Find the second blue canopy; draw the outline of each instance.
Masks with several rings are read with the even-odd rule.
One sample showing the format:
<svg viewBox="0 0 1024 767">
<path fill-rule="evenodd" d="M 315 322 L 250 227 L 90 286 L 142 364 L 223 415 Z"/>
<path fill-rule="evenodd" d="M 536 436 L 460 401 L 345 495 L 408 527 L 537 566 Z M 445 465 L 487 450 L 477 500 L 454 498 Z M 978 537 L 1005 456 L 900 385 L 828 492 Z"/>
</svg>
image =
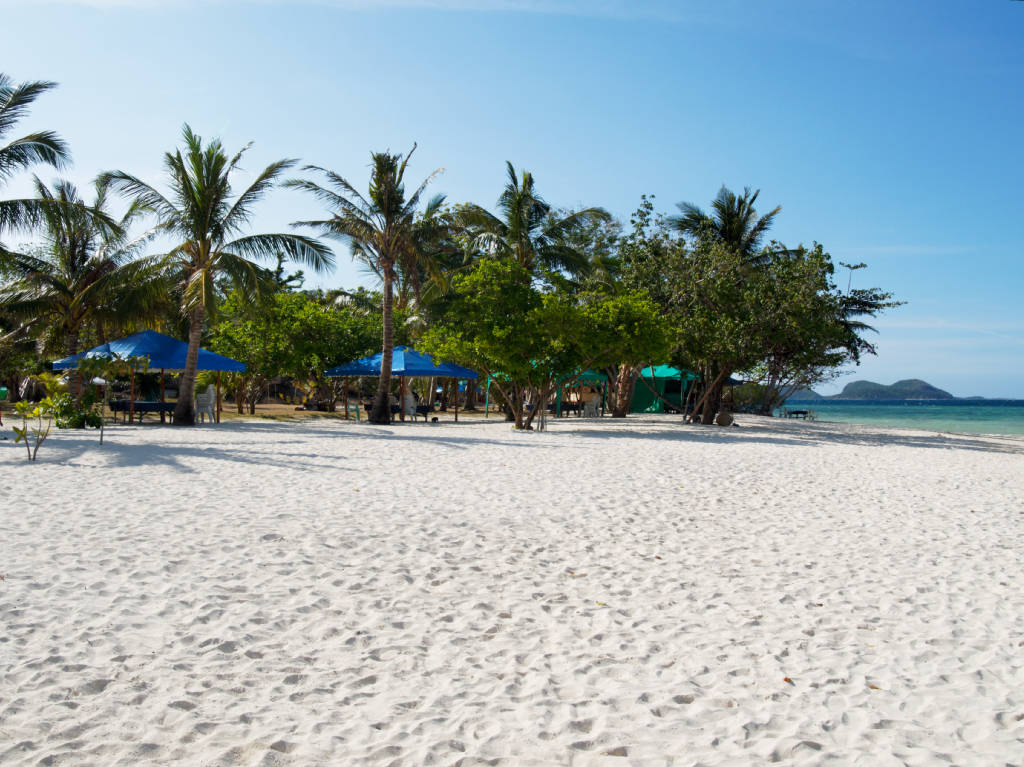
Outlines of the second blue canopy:
<svg viewBox="0 0 1024 767">
<path fill-rule="evenodd" d="M 435 363 L 431 355 L 416 351 L 405 346 L 394 347 L 392 358 L 392 375 L 398 377 L 426 377 L 430 376 L 466 379 L 478 379 L 477 373 L 467 368 L 450 363 Z M 383 353 L 373 355 L 329 369 L 324 374 L 328 377 L 337 377 L 380 376 Z"/>
</svg>

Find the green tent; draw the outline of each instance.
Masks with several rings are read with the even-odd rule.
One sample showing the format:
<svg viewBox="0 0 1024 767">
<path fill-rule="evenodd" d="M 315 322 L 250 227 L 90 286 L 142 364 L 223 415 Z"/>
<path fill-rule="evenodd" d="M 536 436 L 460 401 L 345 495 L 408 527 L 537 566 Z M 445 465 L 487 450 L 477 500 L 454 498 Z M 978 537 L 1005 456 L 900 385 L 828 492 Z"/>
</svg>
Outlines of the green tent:
<svg viewBox="0 0 1024 767">
<path fill-rule="evenodd" d="M 576 378 L 576 384 L 606 384 L 608 381 L 608 376 L 604 373 L 592 370 L 586 370 Z"/>
<path fill-rule="evenodd" d="M 696 375 L 690 371 L 666 365 L 644 367 L 640 376 L 663 397 L 674 404 L 682 411 L 684 398 L 690 382 L 696 379 Z M 646 384 L 638 380 L 635 386 L 630 411 L 634 413 L 665 413 L 665 403 L 653 394 Z"/>
<path fill-rule="evenodd" d="M 607 392 L 608 376 L 604 373 L 588 369 L 574 378 L 572 386 L 600 386 L 602 394 L 602 404 L 601 411 L 603 416 Z M 560 386 L 556 393 L 555 408 L 556 415 L 562 416 L 562 396 L 563 388 Z M 563 386 L 573 377 L 571 376 L 563 380 Z"/>
</svg>

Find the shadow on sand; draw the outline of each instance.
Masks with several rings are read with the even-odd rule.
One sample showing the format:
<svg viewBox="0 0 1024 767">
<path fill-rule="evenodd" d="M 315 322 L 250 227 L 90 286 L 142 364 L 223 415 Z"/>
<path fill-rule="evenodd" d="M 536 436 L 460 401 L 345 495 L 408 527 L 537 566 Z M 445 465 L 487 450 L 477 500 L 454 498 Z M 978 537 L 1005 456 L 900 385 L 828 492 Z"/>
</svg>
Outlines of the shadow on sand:
<svg viewBox="0 0 1024 767">
<path fill-rule="evenodd" d="M 389 441 L 427 443 L 462 451 L 484 446 L 526 449 L 550 446 L 545 434 L 579 436 L 580 442 L 563 444 L 563 449 L 593 450 L 592 440 L 624 439 L 657 442 L 768 444 L 789 447 L 838 445 L 875 447 L 890 446 L 947 450 L 951 449 L 1024 455 L 1024 438 L 975 436 L 895 430 L 877 431 L 868 426 L 846 431 L 823 424 L 776 424 L 768 420 L 743 423 L 737 428 L 702 426 L 643 417 L 612 421 L 573 423 L 573 418 L 548 421 L 549 431 L 506 438 L 511 426 L 504 421 L 445 423 L 400 423 L 389 426 L 339 421 L 284 422 L 235 421 L 213 426 L 184 427 L 200 441 L 205 430 L 217 431 L 217 444 L 182 444 L 176 438 L 139 445 L 122 443 L 118 438 L 140 428 L 149 431 L 159 426 L 109 427 L 101 447 L 96 432 L 56 432 L 40 451 L 40 463 L 67 462 L 100 451 L 112 469 L 164 465 L 183 473 L 196 473 L 189 459 L 204 458 L 267 467 L 284 467 L 315 471 L 344 470 L 345 455 L 322 455 L 316 451 L 317 440 L 376 438 Z M 459 432 L 465 428 L 485 426 L 491 434 Z"/>
<path fill-rule="evenodd" d="M 738 429 L 646 420 L 646 425 L 659 425 L 660 431 L 636 431 L 629 428 L 636 420 L 621 421 L 623 429 L 591 429 L 578 431 L 581 435 L 608 438 L 624 438 L 646 440 L 692 441 L 721 443 L 725 442 L 773 444 L 788 447 L 838 445 L 875 447 L 890 446 L 946 450 L 956 449 L 1017 455 L 1024 455 L 1024 438 L 1009 436 L 966 435 L 920 432 L 912 430 L 875 430 L 868 426 L 859 426 L 855 432 L 831 428 L 829 424 L 804 423 L 785 425 L 768 422 L 743 423 L 741 415 Z"/>
</svg>

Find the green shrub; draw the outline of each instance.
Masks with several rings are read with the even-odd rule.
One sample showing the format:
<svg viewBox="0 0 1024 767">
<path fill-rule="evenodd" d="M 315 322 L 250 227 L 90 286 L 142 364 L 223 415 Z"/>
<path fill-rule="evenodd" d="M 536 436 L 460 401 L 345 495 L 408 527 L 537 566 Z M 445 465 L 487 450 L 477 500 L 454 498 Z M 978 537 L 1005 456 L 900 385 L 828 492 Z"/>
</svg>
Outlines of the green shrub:
<svg viewBox="0 0 1024 767">
<path fill-rule="evenodd" d="M 62 393 L 53 397 L 53 413 L 55 422 L 58 428 L 64 429 L 71 428 L 99 428 L 101 424 L 101 417 L 98 406 L 98 399 L 93 387 L 90 387 L 84 392 L 80 403 L 69 393 Z"/>
</svg>

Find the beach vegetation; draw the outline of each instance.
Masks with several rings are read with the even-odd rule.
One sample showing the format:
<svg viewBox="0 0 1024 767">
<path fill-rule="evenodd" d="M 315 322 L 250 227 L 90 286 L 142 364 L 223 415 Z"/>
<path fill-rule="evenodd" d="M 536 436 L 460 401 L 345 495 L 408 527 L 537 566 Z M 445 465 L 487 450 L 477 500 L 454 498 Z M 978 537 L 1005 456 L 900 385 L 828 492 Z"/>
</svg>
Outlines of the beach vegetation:
<svg viewBox="0 0 1024 767">
<path fill-rule="evenodd" d="M 382 363 L 378 386 L 369 417 L 372 423 L 385 424 L 390 422 L 390 392 L 392 357 L 394 345 L 394 289 L 399 270 L 412 276 L 423 265 L 414 232 L 420 200 L 428 185 L 441 170 L 434 171 L 410 195 L 406 194 L 405 175 L 409 161 L 416 148 L 415 143 L 407 155 L 388 152 L 376 152 L 371 155 L 372 167 L 367 196 L 362 194 L 340 174 L 317 166 L 307 166 L 305 170 L 314 172 L 326 178 L 325 185 L 308 179 L 292 179 L 287 185 L 310 193 L 326 206 L 330 215 L 325 219 L 301 221 L 296 225 L 314 227 L 322 236 L 341 240 L 351 246 L 354 257 L 368 265 L 380 279 L 382 287 Z M 438 200 L 428 205 L 428 210 L 441 206 Z"/>
<path fill-rule="evenodd" d="M 56 87 L 56 83 L 45 81 L 35 81 L 16 83 L 7 75 L 0 71 L 0 191 L 15 174 L 39 165 L 45 165 L 59 170 L 65 168 L 70 162 L 70 152 L 66 143 L 57 133 L 51 130 L 37 131 L 12 139 L 6 137 L 27 114 L 31 106 L 40 96 Z M 28 231 L 37 224 L 45 202 L 35 198 L 15 199 L 0 199 L 0 238 L 5 232 L 18 231 Z M 0 241 L 0 254 L 5 251 Z"/>
<path fill-rule="evenodd" d="M 542 197 L 532 174 L 505 162 L 505 182 L 493 212 L 471 201 L 451 203 L 442 194 L 424 198 L 437 169 L 410 191 L 405 187 L 409 162 L 416 151 L 372 153 L 367 189 L 362 193 L 342 174 L 317 165 L 304 165 L 306 178 L 283 179 L 299 162 L 288 158 L 269 164 L 237 195 L 233 188 L 249 145 L 231 155 L 218 139 L 206 141 L 185 124 L 180 147 L 164 155 L 165 184 L 159 187 L 121 170 L 102 173 L 85 195 L 67 180 L 35 181 L 32 199 L 0 200 L 0 237 L 16 232 L 36 238 L 14 250 L 0 246 L 0 381 L 9 384 L 13 399 L 41 397 L 31 380 L 50 360 L 150 326 L 189 341 L 173 422 L 193 423 L 199 344 L 247 364 L 246 372 L 202 379 L 224 383 L 240 414 L 255 409 L 275 384 L 290 398 L 300 391 L 304 407 L 330 411 L 347 392 L 345 380 L 325 377 L 326 369 L 381 350 L 384 358 L 369 416 L 372 423 L 390 423 L 392 350 L 402 342 L 479 371 L 517 429 L 531 429 L 562 386 L 571 386 L 587 368 L 607 373 L 612 416 L 626 416 L 643 368 L 665 362 L 691 372 L 696 380 L 681 393 L 686 418 L 712 424 L 739 376 L 751 384 L 741 393 L 746 407 L 768 414 L 791 393 L 828 380 L 875 350 L 868 321 L 900 303 L 880 288 L 838 288 L 832 258 L 822 244 L 792 247 L 767 239 L 782 206 L 759 212 L 759 190 L 721 188 L 707 209 L 682 201 L 672 215 L 659 213 L 648 195 L 625 225 L 600 207 L 556 208 Z M 84 361 L 69 373 L 68 397 L 47 391 L 58 426 L 94 424 L 95 395 L 82 379 L 130 377 L 142 367 L 115 360 L 103 372 Z M 70 161 L 66 143 L 53 131 L 38 131 L 0 146 L 0 190 L 13 175 L 44 164 L 61 170 Z M 278 185 L 300 190 L 323 205 L 327 213 L 295 222 L 289 233 L 253 234 L 256 205 Z M 304 267 L 320 273 L 334 265 L 331 250 L 318 237 L 345 242 L 375 288 L 303 290 Z M 37 97 L 55 86 L 47 82 L 15 83 L 0 73 L 0 139 L 11 133 Z M 128 203 L 118 216 L 112 210 L 115 195 Z M 477 387 L 469 387 L 464 405 L 472 410 Z M 447 391 L 457 397 L 457 382 L 444 382 Z"/>
<path fill-rule="evenodd" d="M 372 353 L 379 344 L 382 332 L 380 311 L 365 312 L 353 306 L 326 302 L 309 293 L 283 291 L 255 306 L 236 293 L 230 294 L 222 305 L 217 322 L 211 329 L 208 344 L 211 350 L 246 363 L 247 372 L 227 374 L 225 381 L 234 398 L 240 415 L 246 408 L 250 414 L 255 413 L 256 403 L 266 395 L 268 381 L 285 377 L 306 393 L 308 405 L 320 410 L 333 411 L 342 393 L 343 380 L 325 377 L 328 368 Z M 405 341 L 403 316 L 400 312 L 397 339 Z"/>
<path fill-rule="evenodd" d="M 158 317 L 169 289 L 166 272 L 158 262 L 138 259 L 150 235 L 129 239 L 128 227 L 141 211 L 135 203 L 118 220 L 108 212 L 109 190 L 106 181 L 95 181 L 92 201 L 86 202 L 72 183 L 59 179 L 51 188 L 37 178 L 34 185 L 39 200 L 44 203 L 39 210 L 41 244 L 26 254 L 8 253 L 3 256 L 8 281 L 0 288 L 0 307 L 26 331 L 38 329 L 35 334 L 43 354 L 66 356 L 77 354 L 83 336 L 104 344 L 108 331 Z M 76 370 L 71 371 L 70 391 L 77 397 L 80 393 Z"/>
<path fill-rule="evenodd" d="M 550 278 L 557 275 L 581 276 L 589 270 L 590 264 L 586 251 L 570 238 L 580 228 L 611 220 L 610 214 L 602 208 L 591 207 L 559 215 L 538 193 L 533 175 L 525 170 L 518 174 L 511 162 L 506 162 L 507 181 L 497 203 L 499 213 L 494 215 L 479 205 L 465 204 L 458 209 L 458 221 L 468 235 L 471 247 L 482 256 L 512 260 L 524 270 L 524 278 Z"/>
<path fill-rule="evenodd" d="M 50 397 L 45 397 L 37 402 L 21 401 L 15 404 L 15 409 L 22 422 L 21 426 L 12 426 L 15 437 L 15 443 L 24 442 L 26 448 L 28 460 L 35 461 L 40 447 L 49 435 L 53 424 L 54 402 Z"/>
<path fill-rule="evenodd" d="M 688 236 L 695 240 L 708 239 L 718 242 L 727 249 L 737 254 L 747 263 L 763 264 L 766 256 L 760 247 L 775 218 L 782 210 L 781 205 L 760 216 L 754 206 L 761 190 L 751 192 L 748 187 L 739 195 L 723 185 L 712 202 L 710 214 L 691 202 L 678 202 L 679 214 L 668 218 L 669 226 L 680 234 Z"/>
<path fill-rule="evenodd" d="M 445 314 L 424 335 L 420 348 L 436 356 L 469 365 L 488 376 L 499 399 L 505 404 L 517 429 L 529 429 L 559 387 L 573 384 L 577 376 L 591 366 L 606 366 L 626 354 L 656 354 L 667 351 L 668 332 L 654 304 L 643 294 L 578 294 L 542 289 L 530 279 L 528 270 L 512 258 L 480 260 L 469 272 L 454 279 L 454 294 Z"/>
<path fill-rule="evenodd" d="M 100 428 L 102 420 L 99 410 L 100 399 L 94 386 L 90 385 L 85 387 L 81 396 L 75 397 L 69 391 L 51 397 L 55 424 L 60 429 Z"/>
<path fill-rule="evenodd" d="M 844 364 L 857 362 L 862 354 L 874 352 L 864 335 L 872 329 L 862 321 L 898 304 L 890 294 L 875 288 L 844 293 L 833 283 L 834 263 L 822 246 L 789 248 L 774 241 L 763 247 L 760 243 L 779 208 L 762 217 L 753 208 L 756 192 L 737 195 L 723 188 L 713 205 L 714 214 L 705 214 L 693 205 L 681 204 L 684 216 L 666 217 L 655 213 L 652 198 L 644 197 L 632 219 L 633 229 L 624 239 L 620 251 L 622 281 L 629 286 L 643 286 L 672 326 L 672 363 L 698 373 L 700 383 L 691 390 L 687 408 L 693 419 L 710 425 L 721 407 L 726 384 L 735 373 L 763 385 L 758 411 L 767 413 L 787 392 L 826 380 Z M 636 366 L 620 371 L 617 390 L 628 395 L 627 381 L 636 378 Z"/>
<path fill-rule="evenodd" d="M 188 350 L 174 416 L 175 424 L 191 424 L 195 422 L 194 401 L 197 359 L 206 316 L 216 310 L 218 276 L 228 280 L 250 300 L 273 287 L 273 272 L 255 261 L 274 261 L 279 253 L 320 273 L 334 265 L 331 251 L 316 239 L 293 233 L 246 234 L 253 215 L 253 207 L 275 186 L 281 175 L 297 163 L 292 159 L 279 160 L 265 167 L 242 193 L 234 197 L 231 180 L 250 144 L 230 156 L 217 138 L 206 142 L 186 124 L 182 135 L 185 148 L 164 154 L 164 164 L 169 192 L 167 196 L 149 183 L 123 171 L 109 171 L 99 178 L 157 219 L 156 231 L 172 244 L 166 252 L 149 258 L 174 271 L 180 292 L 180 309 L 188 324 Z"/>
</svg>

